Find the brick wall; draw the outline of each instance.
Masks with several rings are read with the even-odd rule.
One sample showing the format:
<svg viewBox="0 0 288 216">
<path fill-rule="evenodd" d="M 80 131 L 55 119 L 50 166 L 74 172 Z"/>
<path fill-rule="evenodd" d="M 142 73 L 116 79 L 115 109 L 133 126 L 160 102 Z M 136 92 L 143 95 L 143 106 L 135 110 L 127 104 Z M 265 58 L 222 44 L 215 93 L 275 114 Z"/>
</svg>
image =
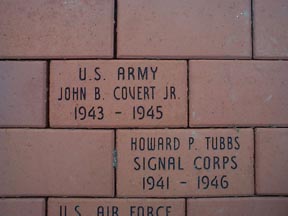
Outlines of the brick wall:
<svg viewBox="0 0 288 216">
<path fill-rule="evenodd" d="M 0 5 L 0 216 L 164 216 L 241 215 L 288 216 L 288 210 L 288 15 L 288 0 L 178 0 L 60 0 L 1 0 Z"/>
</svg>

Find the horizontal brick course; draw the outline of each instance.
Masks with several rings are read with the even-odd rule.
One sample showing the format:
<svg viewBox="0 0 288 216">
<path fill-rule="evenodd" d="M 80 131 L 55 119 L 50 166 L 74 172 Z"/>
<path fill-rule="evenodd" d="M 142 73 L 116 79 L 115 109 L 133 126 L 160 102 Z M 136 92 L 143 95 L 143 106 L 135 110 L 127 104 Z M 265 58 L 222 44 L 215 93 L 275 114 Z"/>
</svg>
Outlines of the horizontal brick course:
<svg viewBox="0 0 288 216">
<path fill-rule="evenodd" d="M 167 197 L 212 196 L 231 196 L 252 195 L 254 192 L 253 157 L 254 148 L 253 141 L 253 133 L 252 129 L 207 129 L 185 130 L 179 129 L 171 130 L 159 130 L 117 130 L 117 143 L 116 143 L 118 155 L 117 178 L 117 195 L 121 197 Z"/>
<path fill-rule="evenodd" d="M 188 199 L 188 209 L 187 216 L 220 216 L 227 215 L 240 216 L 244 215 L 263 216 L 287 216 L 288 212 L 288 198 L 256 197 L 252 197 L 250 198 L 222 198 L 216 199 L 218 198 L 206 199 Z"/>
<path fill-rule="evenodd" d="M 251 42 L 251 2 L 248 0 L 216 0 L 212 1 L 206 0 L 167 0 L 164 2 L 161 0 L 155 0 L 149 3 L 144 0 L 122 0 L 118 1 L 117 48 L 118 57 L 139 58 L 147 57 L 176 58 L 250 58 L 252 53 Z"/>
<path fill-rule="evenodd" d="M 114 4 L 114 0 L 96 0 L 78 1 L 70 0 L 62 1 L 14 0 L 2 0 L 0 3 L 0 27 L 1 31 L 0 38 L 0 58 L 74 58 L 109 57 L 113 57 L 113 32 Z"/>
<path fill-rule="evenodd" d="M 256 142 L 255 146 L 256 154 L 255 158 L 256 180 L 256 193 L 262 195 L 288 195 L 288 184 L 287 186 L 288 178 L 288 144 L 287 146 L 288 138 L 288 128 L 260 128 L 256 130 Z"/>
<path fill-rule="evenodd" d="M 0 127 L 46 127 L 46 112 L 47 90 L 46 79 L 47 69 L 46 62 L 42 61 L 0 61 Z"/>
<path fill-rule="evenodd" d="M 288 14 L 288 0 L 276 0 L 272 1 L 268 0 L 253 0 L 254 16 L 254 58 L 284 59 L 288 59 L 288 30 L 287 26 Z"/>
<path fill-rule="evenodd" d="M 98 128 L 131 127 L 179 127 L 187 126 L 187 65 L 185 61 L 172 61 L 138 60 L 134 61 L 124 60 L 100 60 L 80 61 L 51 61 L 50 86 L 50 125 L 53 127 L 81 127 Z"/>
<path fill-rule="evenodd" d="M 114 176 L 112 164 L 113 136 L 113 131 L 69 130 L 51 130 L 47 129 L 43 130 L 27 129 L 0 129 L 0 169 L 2 174 L 0 176 L 0 196 L 100 196 L 113 196 L 114 191 L 113 186 Z"/>
<path fill-rule="evenodd" d="M 192 61 L 189 62 L 190 74 L 189 78 L 190 88 L 190 111 L 190 126 L 201 126 L 199 127 L 216 126 L 288 126 L 288 74 L 287 72 L 288 62 L 284 61 L 207 61 Z"/>
<path fill-rule="evenodd" d="M 161 216 L 220 216 L 224 215 L 287 216 L 288 212 L 288 60 L 288 0 L 155 0 L 151 1 L 139 0 L 25 0 L 0 0 L 0 216 Z"/>
<path fill-rule="evenodd" d="M 58 215 L 62 209 L 63 216 L 66 210 L 67 215 L 79 215 L 79 213 L 82 215 L 90 215 L 121 216 L 128 215 L 132 216 L 147 215 L 155 215 L 162 216 L 166 215 L 185 216 L 185 203 L 184 199 L 48 199 L 48 216 L 53 216 Z"/>
<path fill-rule="evenodd" d="M 28 198 L 22 199 L 16 198 L 10 199 L 0 199 L 0 215 L 3 216 L 45 216 L 45 199 L 40 198 L 36 199 Z"/>
</svg>

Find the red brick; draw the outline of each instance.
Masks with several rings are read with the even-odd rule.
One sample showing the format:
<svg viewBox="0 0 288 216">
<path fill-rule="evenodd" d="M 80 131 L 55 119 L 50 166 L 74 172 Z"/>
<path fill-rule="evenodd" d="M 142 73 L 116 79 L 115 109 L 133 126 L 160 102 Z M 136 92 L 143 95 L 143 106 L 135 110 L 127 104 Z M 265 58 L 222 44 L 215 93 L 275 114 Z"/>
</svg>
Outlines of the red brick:
<svg viewBox="0 0 288 216">
<path fill-rule="evenodd" d="M 45 200 L 43 199 L 34 199 L 28 198 L 22 199 L 18 199 L 14 198 L 16 199 L 0 199 L 0 215 L 3 216 L 45 216 Z"/>
<path fill-rule="evenodd" d="M 117 179 L 117 195 L 121 197 L 168 197 L 213 196 L 222 196 L 231 195 L 235 196 L 250 195 L 254 194 L 254 184 L 253 157 L 254 149 L 252 129 L 199 129 L 193 130 L 175 129 L 149 130 L 117 130 L 117 150 L 118 156 Z M 148 149 L 148 139 L 152 141 L 155 137 L 156 143 L 156 150 Z M 162 148 L 159 143 L 164 143 L 164 151 Z M 167 143 L 170 142 L 172 151 Z M 209 178 L 209 185 L 206 183 Z M 212 150 L 212 141 L 214 146 Z"/>
<path fill-rule="evenodd" d="M 187 65 L 185 61 L 160 61 L 138 60 L 139 61 L 98 60 L 80 61 L 52 61 L 51 65 L 50 82 L 50 125 L 53 127 L 83 127 L 96 128 L 119 127 L 176 127 L 187 126 Z M 175 90 L 175 97 L 164 99 L 167 88 Z M 138 79 L 138 66 L 144 73 L 145 67 L 147 70 L 147 77 Z M 84 78 L 84 68 L 86 68 L 86 80 L 80 80 L 79 75 L 80 68 Z M 134 70 L 135 79 L 127 73 L 129 68 Z M 79 92 L 73 99 L 73 88 Z M 101 79 L 97 81 L 99 77 L 95 72 L 95 67 L 98 74 L 101 74 Z M 100 91 L 100 96 L 94 93 Z M 85 91 L 85 95 L 79 93 Z M 92 115 L 94 110 L 96 115 Z M 64 94 L 66 91 L 71 93 Z M 143 109 L 145 113 L 143 118 Z"/>
<path fill-rule="evenodd" d="M 266 58 L 275 59 L 279 58 L 284 59 L 288 59 L 288 30 L 287 26 L 288 14 L 288 0 L 276 0 L 272 1 L 268 0 L 253 0 L 254 8 L 254 54 L 255 58 Z"/>
<path fill-rule="evenodd" d="M 162 0 L 147 1 L 145 0 L 122 0 L 118 2 L 118 20 L 117 37 L 118 41 L 117 45 L 118 49 L 117 51 L 118 57 L 138 58 L 149 57 L 172 58 L 187 58 L 191 57 L 198 58 L 250 58 L 252 53 L 251 42 L 251 17 L 250 13 L 251 9 L 251 4 L 250 0 L 182 0 L 166 0 L 164 4 Z"/>
<path fill-rule="evenodd" d="M 269 197 L 265 198 L 261 197 L 252 197 L 250 198 L 223 198 L 219 199 L 215 198 L 205 199 L 188 199 L 188 211 L 187 216 L 224 216 L 228 215 L 239 216 L 247 215 L 260 216 L 288 216 L 288 198 L 275 198 Z"/>
<path fill-rule="evenodd" d="M 0 132 L 0 168 L 1 172 L 0 181 L 0 196 L 100 196 L 112 196 L 114 191 L 113 186 L 114 173 L 112 163 L 112 153 L 114 140 L 112 131 L 72 130 L 30 129 L 2 129 Z"/>
<path fill-rule="evenodd" d="M 88 0 L 84 1 L 68 0 L 61 1 L 15 0 L 1 0 L 0 5 L 0 27 L 1 31 L 0 38 L 0 58 L 58 58 L 97 57 L 113 57 L 113 30 L 114 4 L 114 0 Z"/>
<path fill-rule="evenodd" d="M 185 203 L 184 199 L 49 199 L 48 204 L 48 216 L 53 216 L 58 215 L 62 208 L 62 213 L 64 214 L 66 208 L 67 215 L 78 215 L 77 210 L 82 215 L 96 215 L 115 216 L 119 215 L 122 216 L 126 215 L 133 216 L 145 215 L 150 216 L 155 215 L 159 216 L 170 215 L 185 216 Z"/>
<path fill-rule="evenodd" d="M 280 61 L 247 61 L 190 61 L 190 126 L 272 126 L 270 125 L 284 126 L 288 125 L 288 74 L 287 72 L 288 62 Z"/>
<path fill-rule="evenodd" d="M 269 128 L 266 129 L 256 129 L 256 159 L 255 163 L 256 175 L 256 190 L 257 194 L 288 195 L 288 184 L 287 186 L 288 178 L 288 147 L 287 143 L 288 139 L 288 128 L 277 128 L 273 129 Z"/>
<path fill-rule="evenodd" d="M 46 62 L 12 61 L 0 61 L 0 127 L 45 127 L 46 123 Z"/>
</svg>

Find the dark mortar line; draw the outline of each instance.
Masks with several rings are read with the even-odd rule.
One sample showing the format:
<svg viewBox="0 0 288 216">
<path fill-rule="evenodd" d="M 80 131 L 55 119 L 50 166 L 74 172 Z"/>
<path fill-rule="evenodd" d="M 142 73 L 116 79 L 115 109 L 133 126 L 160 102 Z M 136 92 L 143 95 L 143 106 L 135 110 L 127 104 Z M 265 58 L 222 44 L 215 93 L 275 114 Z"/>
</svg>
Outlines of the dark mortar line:
<svg viewBox="0 0 288 216">
<path fill-rule="evenodd" d="M 115 155 L 116 157 L 116 166 L 113 167 L 114 171 L 114 197 L 117 197 L 117 172 L 118 160 L 117 156 L 118 158 L 117 147 L 117 131 L 118 130 L 114 129 L 114 143 L 113 158 L 113 166 L 115 162 Z"/>
<path fill-rule="evenodd" d="M 114 37 L 113 52 L 113 57 L 116 58 L 117 58 L 117 47 L 118 49 L 117 44 L 117 30 L 118 14 L 118 4 L 117 0 L 114 0 L 114 32 L 113 39 Z"/>
<path fill-rule="evenodd" d="M 46 72 L 46 80 L 47 78 L 46 85 L 46 128 L 50 128 L 50 60 L 48 60 L 47 63 L 47 68 L 46 66 L 47 71 Z"/>
<path fill-rule="evenodd" d="M 252 56 L 252 60 L 254 60 L 254 9 L 253 11 L 254 0 L 251 0 L 251 46 Z"/>
<path fill-rule="evenodd" d="M 187 61 L 187 94 L 186 92 L 187 96 L 187 101 L 186 99 L 187 103 L 187 124 L 188 128 L 190 124 L 190 103 L 189 105 L 190 101 L 190 87 L 189 80 L 190 72 L 189 65 L 189 61 Z"/>
<path fill-rule="evenodd" d="M 20 59 L 18 58 L 0 59 L 0 61 L 83 61 L 88 60 L 86 61 L 92 60 L 111 61 L 115 61 L 125 60 L 134 61 L 149 60 L 153 61 L 157 60 L 162 61 L 191 61 L 189 60 L 198 61 L 288 61 L 288 59 L 282 58 L 247 58 L 243 59 L 235 58 L 219 58 L 213 57 L 211 58 L 207 57 L 199 58 L 195 57 L 187 58 L 188 57 L 180 58 L 162 58 L 158 57 L 152 58 L 144 58 L 146 57 L 140 58 L 135 57 L 131 58 L 97 58 L 93 57 L 89 58 L 83 58 L 79 57 L 81 58 L 44 58 L 40 59 L 38 58 L 33 59 L 29 58 L 25 59 L 26 58 Z"/>
</svg>

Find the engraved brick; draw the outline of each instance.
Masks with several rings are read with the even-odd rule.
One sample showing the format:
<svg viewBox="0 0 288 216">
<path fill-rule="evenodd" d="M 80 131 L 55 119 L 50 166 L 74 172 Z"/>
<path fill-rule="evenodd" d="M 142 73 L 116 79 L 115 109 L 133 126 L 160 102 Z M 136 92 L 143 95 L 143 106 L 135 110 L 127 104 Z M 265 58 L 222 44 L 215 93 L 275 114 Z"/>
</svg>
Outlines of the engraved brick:
<svg viewBox="0 0 288 216">
<path fill-rule="evenodd" d="M 288 0 L 276 0 L 272 1 L 268 0 L 253 0 L 254 16 L 254 56 L 257 58 L 266 58 L 275 59 L 279 58 L 284 59 L 288 59 L 288 30 L 287 26 L 288 14 Z"/>
<path fill-rule="evenodd" d="M 167 129 L 149 130 L 117 130 L 117 150 L 118 156 L 117 179 L 117 195 L 121 197 L 168 197 L 211 196 L 219 196 L 234 195 L 232 196 L 251 195 L 254 193 L 254 186 L 253 155 L 254 150 L 252 129 L 185 129 Z"/>
<path fill-rule="evenodd" d="M 288 147 L 287 143 L 288 139 L 288 128 L 266 128 L 261 129 L 256 129 L 256 159 L 255 163 L 256 179 L 256 193 L 266 195 L 288 195 L 288 184 L 287 186 L 288 178 Z"/>
<path fill-rule="evenodd" d="M 0 61 L 0 127 L 45 127 L 46 123 L 46 62 L 12 61 Z"/>
<path fill-rule="evenodd" d="M 53 216 L 58 215 L 62 211 L 63 216 L 66 210 L 67 215 L 93 215 L 118 216 L 116 215 L 123 216 L 128 215 L 130 216 L 151 215 L 163 216 L 167 215 L 184 216 L 185 214 L 185 203 L 184 199 L 48 199 L 48 216 Z"/>
<path fill-rule="evenodd" d="M 118 8 L 117 49 L 118 57 L 133 58 L 153 57 L 168 58 L 187 58 L 191 57 L 196 58 L 250 58 L 252 53 L 251 42 L 251 4 L 250 0 L 177 0 L 166 0 L 164 4 L 162 0 L 156 0 L 148 2 L 145 0 L 122 0 L 118 2 Z"/>
<path fill-rule="evenodd" d="M 188 209 L 187 216 L 221 216 L 226 215 L 241 216 L 245 215 L 262 216 L 288 216 L 288 198 L 258 197 L 251 197 L 249 198 L 221 198 L 199 199 L 188 199 Z"/>
<path fill-rule="evenodd" d="M 0 27 L 1 31 L 0 38 L 0 58 L 75 58 L 79 57 L 83 58 L 98 57 L 113 57 L 113 32 L 114 4 L 114 0 L 88 0 L 84 1 L 68 0 L 62 1 L 14 0 L 1 0 L 0 5 Z"/>
<path fill-rule="evenodd" d="M 83 60 L 81 61 L 52 61 L 51 65 L 50 82 L 50 125 L 53 127 L 83 127 L 96 128 L 119 127 L 176 127 L 187 126 L 187 65 L 185 61 L 157 61 L 141 60 L 137 61 L 113 60 Z"/>
<path fill-rule="evenodd" d="M 288 74 L 287 72 L 288 62 L 276 61 L 206 61 L 190 61 L 190 126 L 280 126 L 284 126 L 288 125 Z"/>
<path fill-rule="evenodd" d="M 114 173 L 112 164 L 113 136 L 113 131 L 71 130 L 31 129 L 0 129 L 0 168 L 1 172 L 0 179 L 0 196 L 100 196 L 112 196 L 114 191 L 113 186 Z"/>
<path fill-rule="evenodd" d="M 15 198 L 11 199 L 0 199 L 0 215 L 3 216 L 45 216 L 45 200 L 43 199 L 38 199 L 26 198 L 24 199 Z"/>
</svg>

